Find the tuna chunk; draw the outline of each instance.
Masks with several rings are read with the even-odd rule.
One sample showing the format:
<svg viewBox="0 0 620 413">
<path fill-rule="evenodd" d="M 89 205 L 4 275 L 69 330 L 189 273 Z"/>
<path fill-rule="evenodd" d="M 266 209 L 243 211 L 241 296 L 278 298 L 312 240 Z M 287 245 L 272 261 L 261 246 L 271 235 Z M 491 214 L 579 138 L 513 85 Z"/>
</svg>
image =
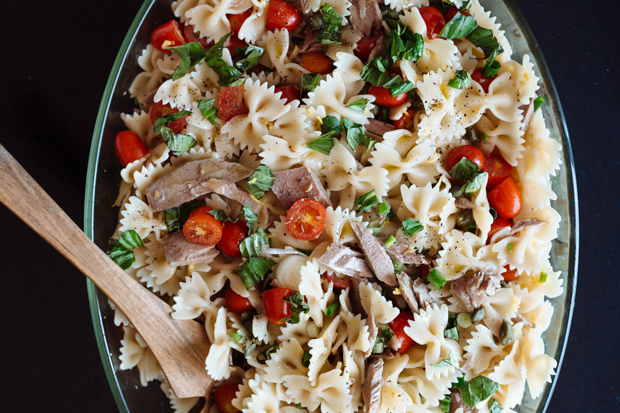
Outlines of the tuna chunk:
<svg viewBox="0 0 620 413">
<path fill-rule="evenodd" d="M 364 357 L 367 358 L 372 354 L 372 350 L 378 334 L 378 328 L 376 324 L 374 319 L 374 315 L 371 313 L 366 320 L 366 326 L 368 326 L 369 338 L 370 346 L 368 350 L 364 352 Z"/>
<path fill-rule="evenodd" d="M 381 398 L 381 390 L 383 383 L 382 373 L 383 373 L 384 360 L 381 358 L 375 358 L 367 365 L 366 369 L 365 380 L 363 385 L 362 394 L 365 406 L 365 413 L 376 413 L 379 409 Z"/>
<path fill-rule="evenodd" d="M 392 131 L 396 128 L 392 125 L 378 120 L 372 119 L 368 119 L 369 123 L 365 125 L 365 135 L 373 139 L 381 142 L 383 139 L 383 135 L 387 132 Z"/>
<path fill-rule="evenodd" d="M 543 225 L 548 223 L 546 221 L 535 218 L 530 218 L 532 219 L 528 219 L 519 221 L 512 226 L 510 233 L 510 235 L 513 235 L 525 228 Z"/>
<path fill-rule="evenodd" d="M 249 205 L 254 212 L 258 211 L 260 204 L 253 200 L 248 193 L 238 188 L 236 184 L 228 180 L 214 179 L 210 179 L 202 184 L 209 192 L 213 192 L 222 196 L 226 197 L 243 205 Z"/>
<path fill-rule="evenodd" d="M 477 309 L 487 297 L 493 295 L 500 287 L 500 281 L 502 278 L 493 267 L 488 267 L 469 275 L 460 277 L 451 283 L 451 290 L 453 294 L 460 299 L 470 313 Z"/>
<path fill-rule="evenodd" d="M 168 235 L 164 239 L 166 259 L 170 266 L 177 266 L 188 265 L 192 263 L 210 263 L 219 254 L 219 250 L 212 246 L 206 246 L 190 243 L 186 238 L 182 232 L 178 231 Z"/>
<path fill-rule="evenodd" d="M 390 258 L 378 239 L 372 235 L 371 231 L 360 224 L 356 222 L 351 222 L 352 227 L 361 247 L 367 262 L 378 279 L 390 286 L 396 286 L 397 283 L 392 262 Z"/>
<path fill-rule="evenodd" d="M 455 199 L 455 205 L 457 208 L 464 209 L 475 209 L 476 205 L 467 198 L 468 197 L 462 196 Z"/>
<path fill-rule="evenodd" d="M 361 33 L 364 37 L 368 37 L 375 31 L 382 27 L 382 14 L 377 1 L 373 0 L 352 0 L 350 10 L 351 15 L 349 17 L 353 29 Z"/>
<path fill-rule="evenodd" d="M 441 302 L 434 298 L 430 295 L 431 287 L 421 278 L 417 278 L 413 283 L 413 291 L 416 298 L 421 309 L 426 310 L 430 306 L 434 304 L 441 305 Z"/>
<path fill-rule="evenodd" d="M 285 209 L 289 209 L 297 200 L 304 198 L 311 198 L 319 202 L 326 207 L 331 206 L 331 203 L 319 178 L 314 172 L 304 165 L 304 166 L 286 171 L 274 172 L 275 179 L 271 188 Z"/>
<path fill-rule="evenodd" d="M 407 274 L 403 272 L 397 275 L 397 278 L 402 297 L 404 298 L 407 303 L 413 314 L 419 313 L 419 305 L 414 293 L 413 288 L 413 279 Z"/>
<path fill-rule="evenodd" d="M 358 277 L 371 278 L 372 274 L 367 264 L 364 259 L 360 258 L 360 254 L 355 252 L 349 248 L 334 244 L 328 249 L 328 251 L 319 258 L 319 263 L 337 273 L 346 275 L 352 277 Z"/>
<path fill-rule="evenodd" d="M 210 179 L 224 179 L 232 182 L 236 182 L 250 176 L 253 171 L 239 164 L 212 159 L 206 159 L 189 162 L 175 169 L 160 178 L 146 188 L 146 193 L 149 204 L 154 211 L 160 211 L 180 205 L 210 192 L 203 184 Z"/>
<path fill-rule="evenodd" d="M 423 254 L 417 254 L 410 251 L 411 249 L 407 244 L 397 241 L 393 242 L 388 249 L 386 248 L 387 253 L 391 258 L 404 264 L 428 264 Z"/>
</svg>

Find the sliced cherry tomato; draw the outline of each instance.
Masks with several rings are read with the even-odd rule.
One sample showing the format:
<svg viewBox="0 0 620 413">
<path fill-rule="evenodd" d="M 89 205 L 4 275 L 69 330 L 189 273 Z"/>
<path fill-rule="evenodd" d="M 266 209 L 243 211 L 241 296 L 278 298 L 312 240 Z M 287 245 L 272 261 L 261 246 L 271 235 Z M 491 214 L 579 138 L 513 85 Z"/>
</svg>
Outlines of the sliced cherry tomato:
<svg viewBox="0 0 620 413">
<path fill-rule="evenodd" d="M 490 230 L 488 234 L 487 243 L 488 245 L 490 242 L 491 238 L 496 232 L 505 227 L 512 227 L 512 222 L 508 220 L 501 217 L 498 217 L 492 222 Z"/>
<path fill-rule="evenodd" d="M 352 282 L 351 277 L 347 276 L 341 276 L 344 278 L 340 278 L 339 276 L 326 273 L 325 272 L 324 277 L 327 282 L 329 282 L 333 283 L 334 288 L 341 289 L 345 289 L 351 286 Z"/>
<path fill-rule="evenodd" d="M 456 7 L 455 6 L 451 6 L 444 14 L 445 18 L 445 22 L 448 22 L 453 19 L 456 14 L 460 13 L 466 16 L 471 16 L 471 13 L 464 11 L 460 10 Z"/>
<path fill-rule="evenodd" d="M 246 311 L 252 310 L 253 308 L 248 298 L 242 296 L 233 291 L 232 288 L 229 287 L 225 294 L 225 301 L 228 308 L 235 313 L 240 314 Z"/>
<path fill-rule="evenodd" d="M 464 145 L 455 148 L 451 150 L 446 159 L 446 170 L 449 172 L 462 158 L 466 158 L 471 161 L 477 164 L 479 169 L 484 169 L 485 159 L 483 153 L 479 149 L 474 146 L 470 145 Z"/>
<path fill-rule="evenodd" d="M 142 158 L 146 156 L 149 152 L 141 138 L 134 132 L 128 130 L 120 132 L 116 135 L 114 143 L 117 156 L 123 166 Z"/>
<path fill-rule="evenodd" d="M 301 56 L 301 66 L 307 70 L 313 73 L 323 74 L 327 74 L 331 72 L 332 68 L 333 61 L 328 57 L 323 54 L 319 53 L 306 53 Z"/>
<path fill-rule="evenodd" d="M 238 35 L 241 27 L 247 18 L 251 16 L 253 9 L 251 8 L 239 14 L 228 14 L 226 15 L 230 24 L 232 33 L 235 35 Z"/>
<path fill-rule="evenodd" d="M 169 104 L 164 105 L 161 101 L 159 102 L 155 102 L 151 108 L 149 114 L 152 125 L 159 117 L 180 112 L 175 108 L 171 108 Z M 174 121 L 167 125 L 171 130 L 174 134 L 179 133 L 186 125 L 186 119 L 188 115 Z"/>
<path fill-rule="evenodd" d="M 315 199 L 303 198 L 295 202 L 290 208 L 287 213 L 286 226 L 289 232 L 296 238 L 303 241 L 309 241 L 315 239 L 321 234 L 325 227 L 327 217 L 325 207 Z"/>
<path fill-rule="evenodd" d="M 286 85 L 288 86 L 283 86 L 275 88 L 275 93 L 280 92 L 282 93 L 280 99 L 285 99 L 287 104 L 295 100 L 300 100 L 301 98 L 300 92 L 299 88 L 291 85 Z"/>
<path fill-rule="evenodd" d="M 517 269 L 510 269 L 508 265 L 504 266 L 504 267 L 506 271 L 502 274 L 504 281 L 508 282 L 517 280 L 519 278 L 519 274 Z"/>
<path fill-rule="evenodd" d="M 248 227 L 245 221 L 239 220 L 235 222 L 228 221 L 223 224 L 222 237 L 219 243 L 220 250 L 225 254 L 231 257 L 236 257 L 241 256 L 239 245 L 242 240 L 248 236 Z"/>
<path fill-rule="evenodd" d="M 231 54 L 231 56 L 236 56 L 235 49 L 236 48 L 243 48 L 248 46 L 247 42 L 244 41 L 240 39 L 235 35 L 233 33 L 227 40 L 227 45 L 225 46 L 229 51 Z"/>
<path fill-rule="evenodd" d="M 487 189 L 491 189 L 500 183 L 509 176 L 512 169 L 512 166 L 499 154 L 492 154 L 485 157 L 484 166 L 484 171 L 488 173 Z"/>
<path fill-rule="evenodd" d="M 181 45 L 185 43 L 185 39 L 180 25 L 176 20 L 172 20 L 164 24 L 155 28 L 151 34 L 151 44 L 157 49 L 163 51 L 168 51 L 168 48 Z"/>
<path fill-rule="evenodd" d="M 512 177 L 508 177 L 503 181 L 488 192 L 487 196 L 490 204 L 497 212 L 500 217 L 508 219 L 512 219 L 519 214 L 522 208 L 522 201 L 520 192 L 517 185 Z"/>
<path fill-rule="evenodd" d="M 203 206 L 191 212 L 188 219 L 183 227 L 183 233 L 189 242 L 200 245 L 211 246 L 216 245 L 220 240 L 222 236 L 222 224 L 212 215 L 207 212 L 211 210 L 211 207 Z"/>
<path fill-rule="evenodd" d="M 399 105 L 405 102 L 408 96 L 408 92 L 403 93 L 394 97 L 391 96 L 390 91 L 386 88 L 381 86 L 371 85 L 368 92 L 374 96 L 375 96 L 375 104 L 377 104 L 388 107 L 394 107 Z"/>
<path fill-rule="evenodd" d="M 223 88 L 219 100 L 219 105 L 220 115 L 224 122 L 227 122 L 238 115 L 249 113 L 249 110 L 244 102 L 243 84 L 236 86 Z"/>
<path fill-rule="evenodd" d="M 399 119 L 392 122 L 396 129 L 404 129 L 411 130 L 414 125 L 414 119 L 416 111 L 412 109 L 408 109 Z"/>
<path fill-rule="evenodd" d="M 426 25 L 427 29 L 427 35 L 430 39 L 434 39 L 438 37 L 446 22 L 442 13 L 436 8 L 431 6 L 419 8 L 419 11 Z"/>
<path fill-rule="evenodd" d="M 412 338 L 405 333 L 404 329 L 409 326 L 409 320 L 413 321 L 415 319 L 411 313 L 401 310 L 399 314 L 393 321 L 388 324 L 390 328 L 394 334 L 396 339 L 400 342 L 400 346 L 398 351 L 401 355 L 405 353 L 408 349 L 414 342 Z"/>
<path fill-rule="evenodd" d="M 270 322 L 277 324 L 284 324 L 283 319 L 291 316 L 291 309 L 290 304 L 283 299 L 290 296 L 295 290 L 287 288 L 275 288 L 263 292 L 262 297 L 265 312 Z"/>
<path fill-rule="evenodd" d="M 376 45 L 378 40 L 383 36 L 383 32 L 384 31 L 380 30 L 358 41 L 357 46 L 353 53 L 363 62 L 367 62 L 369 58 L 370 52 L 374 49 Z"/>
<path fill-rule="evenodd" d="M 266 28 L 270 31 L 286 28 L 290 34 L 299 24 L 300 20 L 299 12 L 290 4 L 282 0 L 269 0 Z"/>
<path fill-rule="evenodd" d="M 201 44 L 205 48 L 210 47 L 214 42 L 206 37 L 201 38 L 198 34 L 194 32 L 193 26 L 186 24 L 183 29 L 183 34 L 185 39 L 187 43 L 197 42 Z"/>
<path fill-rule="evenodd" d="M 232 405 L 232 400 L 236 398 L 236 394 L 240 385 L 236 383 L 228 383 L 222 385 L 216 389 L 213 394 L 214 400 L 218 408 L 221 413 L 236 413 L 240 411 Z"/>
<path fill-rule="evenodd" d="M 476 69 L 475 69 L 471 76 L 472 80 L 478 82 L 483 89 L 485 93 L 488 93 L 490 85 L 495 78 L 496 77 L 490 78 L 486 78 L 482 73 L 482 69 L 478 68 Z"/>
</svg>

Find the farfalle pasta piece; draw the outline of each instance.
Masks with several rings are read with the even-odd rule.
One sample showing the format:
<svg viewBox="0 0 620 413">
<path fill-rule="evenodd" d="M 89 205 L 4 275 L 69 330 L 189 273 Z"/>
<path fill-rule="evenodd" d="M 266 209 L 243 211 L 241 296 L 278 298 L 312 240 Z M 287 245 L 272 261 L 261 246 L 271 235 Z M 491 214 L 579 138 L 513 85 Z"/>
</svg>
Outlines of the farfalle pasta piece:
<svg viewBox="0 0 620 413">
<path fill-rule="evenodd" d="M 135 133 L 140 136 L 144 141 L 152 130 L 152 126 L 149 114 L 148 112 L 142 110 L 138 110 L 131 114 L 127 114 L 123 113 L 120 116 L 124 123 L 127 128 Z"/>
<path fill-rule="evenodd" d="M 496 343 L 493 337 L 494 333 L 483 324 L 477 324 L 470 338 L 466 340 L 467 345 L 462 348 L 465 352 L 464 357 L 467 361 L 463 366 L 464 369 L 471 370 L 476 374 L 480 374 L 488 369 L 493 365 L 495 365 L 495 361 L 505 356 L 505 349 L 500 343 Z"/>
<path fill-rule="evenodd" d="M 512 49 L 499 23 L 496 23 L 496 17 L 492 16 L 490 12 L 485 10 L 480 4 L 479 0 L 473 0 L 469 11 L 475 18 L 478 25 L 483 28 L 492 30 L 494 35 L 499 43 L 505 51 L 499 55 L 498 59 L 502 64 L 505 62 L 510 60 L 512 53 Z"/>
<path fill-rule="evenodd" d="M 393 320 L 400 312 L 398 308 L 394 308 L 391 302 L 386 299 L 381 293 L 373 288 L 369 283 L 364 282 L 359 284 L 360 301 L 366 313 L 374 315 L 375 322 L 381 324 L 387 324 Z"/>
<path fill-rule="evenodd" d="M 208 374 L 215 380 L 229 379 L 231 370 L 229 363 L 229 355 L 231 350 L 230 341 L 227 330 L 227 315 L 225 307 L 220 307 L 218 311 L 214 329 L 214 339 L 210 347 L 205 363 Z"/>
<path fill-rule="evenodd" d="M 497 253 L 492 250 L 492 245 L 486 246 L 482 240 L 477 236 L 469 232 L 463 232 L 455 229 L 445 235 L 445 240 L 442 244 L 439 253 L 440 257 L 436 259 L 437 265 L 437 269 L 446 280 L 452 280 L 464 274 L 469 270 L 478 270 L 490 267 L 495 268 L 498 273 L 504 272 L 502 268 L 505 262 L 503 258 L 498 257 Z"/>
<path fill-rule="evenodd" d="M 495 366 L 493 371 L 487 377 L 500 385 L 500 389 L 496 392 L 494 396 L 499 402 L 503 408 L 513 408 L 521 401 L 525 389 L 526 373 L 526 366 L 520 351 L 519 340 L 516 340 L 512 345 L 512 350 L 499 364 Z"/>
<path fill-rule="evenodd" d="M 255 43 L 266 34 L 267 30 L 266 27 L 269 1 L 265 0 L 253 0 L 252 13 L 243 23 L 238 34 L 239 39 L 243 40 L 249 43 Z"/>
<path fill-rule="evenodd" d="M 529 170 L 532 178 L 540 182 L 546 182 L 552 175 L 555 176 L 556 172 L 559 168 L 562 162 L 560 154 L 561 148 L 561 144 L 550 137 L 550 131 L 546 128 L 543 115 L 541 111 L 536 111 L 524 136 L 526 148 L 529 150 L 530 157 L 523 160 L 530 165 L 524 168 Z"/>
<path fill-rule="evenodd" d="M 486 135 L 488 139 L 482 147 L 484 152 L 488 154 L 492 152 L 494 148 L 498 148 L 504 159 L 510 164 L 514 166 L 518 164 L 519 160 L 523 157 L 524 145 L 523 132 L 521 128 L 521 124 L 503 121 L 495 118 L 491 115 L 483 115 L 475 126 L 479 133 Z"/>
<path fill-rule="evenodd" d="M 385 0 L 385 4 L 389 6 L 390 8 L 400 12 L 400 11 L 410 9 L 413 7 L 418 7 L 416 8 L 427 6 L 429 5 L 429 0 Z"/>
<path fill-rule="evenodd" d="M 300 84 L 302 75 L 310 72 L 298 64 L 291 61 L 288 56 L 289 46 L 290 42 L 288 29 L 279 29 L 274 31 L 268 31 L 257 44 L 264 48 L 265 52 L 263 56 L 259 61 L 264 66 L 275 69 L 275 71 L 285 84 Z"/>
<path fill-rule="evenodd" d="M 160 86 L 169 76 L 162 72 L 157 65 L 157 62 L 165 56 L 165 53 L 156 49 L 149 43 L 138 58 L 138 64 L 144 71 L 136 75 L 129 88 L 130 96 L 139 100 L 143 98 L 148 94 Z"/>
<path fill-rule="evenodd" d="M 310 411 L 316 410 L 320 406 L 322 412 L 329 413 L 337 413 L 346 411 L 351 402 L 352 398 L 346 381 L 340 369 L 334 369 L 319 375 L 316 386 L 311 386 L 308 378 L 304 375 L 287 375 L 283 377 L 286 386 L 293 402 L 299 403 Z"/>
<path fill-rule="evenodd" d="M 193 319 L 197 318 L 204 313 L 216 314 L 220 305 L 224 304 L 221 298 L 211 301 L 211 292 L 201 276 L 196 271 L 190 276 L 186 277 L 185 281 L 180 284 L 181 288 L 177 296 L 173 297 L 174 301 L 172 318 L 177 319 Z"/>
<path fill-rule="evenodd" d="M 333 7 L 336 12 L 342 17 L 348 16 L 351 14 L 349 10 L 351 3 L 349 0 L 309 0 L 302 3 L 304 14 L 308 14 L 311 12 L 317 12 L 323 5 L 327 4 Z M 346 20 L 343 18 L 343 25 L 346 25 Z"/>
<path fill-rule="evenodd" d="M 343 208 L 339 206 L 335 209 L 331 206 L 326 209 L 326 224 L 324 232 L 329 238 L 332 243 L 342 245 L 346 243 L 354 242 L 356 239 L 355 235 L 351 226 L 351 222 L 355 221 L 364 226 L 367 226 L 367 223 L 363 221 L 362 217 L 355 214 L 355 212 Z"/>
<path fill-rule="evenodd" d="M 516 314 L 517 309 L 520 303 L 519 297 L 515 296 L 514 291 L 510 288 L 501 288 L 493 295 L 488 297 L 483 301 L 482 306 L 485 310 L 483 322 L 495 335 L 499 336 L 499 330 L 503 320 L 513 318 Z"/>
<path fill-rule="evenodd" d="M 151 234 L 144 242 L 146 247 L 145 256 L 145 261 L 146 265 L 138 270 L 136 275 L 140 278 L 140 281 L 155 292 L 171 295 L 175 293 L 178 289 L 180 280 L 175 275 L 177 268 L 169 265 L 166 259 L 164 243 Z"/>
<path fill-rule="evenodd" d="M 522 65 L 515 61 L 510 60 L 503 63 L 498 73 L 510 72 L 518 91 L 519 102 L 525 105 L 530 104 L 530 100 L 536 97 L 536 92 L 539 88 L 538 83 L 540 79 L 536 75 L 533 69 L 533 64 L 530 60 L 530 56 L 526 54 L 523 57 L 523 63 Z"/>
<path fill-rule="evenodd" d="M 141 384 L 143 386 L 147 386 L 150 381 L 162 378 L 163 374 L 160 366 L 151 350 L 147 346 L 142 338 L 133 327 L 123 326 L 124 334 L 123 340 L 121 340 L 121 354 L 119 358 L 121 361 L 120 369 L 125 370 L 137 367 L 139 371 Z"/>
<path fill-rule="evenodd" d="M 169 105 L 180 110 L 194 110 L 195 105 L 198 100 L 202 99 L 202 91 L 192 78 L 192 74 L 188 73 L 179 79 L 175 80 L 171 79 L 165 81 L 158 89 L 153 101 L 160 102 L 165 105 Z"/>
<path fill-rule="evenodd" d="M 260 150 L 261 163 L 267 166 L 273 171 L 280 171 L 290 169 L 308 162 L 311 165 L 321 165 L 326 158 L 323 153 L 307 148 L 308 141 L 321 136 L 319 131 L 307 135 L 308 140 L 295 140 L 291 142 L 286 139 L 274 136 L 268 135 L 263 136 L 264 143 L 260 145 Z"/>
<path fill-rule="evenodd" d="M 311 357 L 309 363 L 308 371 L 307 375 L 311 385 L 316 387 L 319 374 L 324 368 L 332 351 L 332 346 L 336 340 L 336 335 L 340 322 L 340 315 L 338 315 L 331 320 L 330 324 L 323 329 L 318 337 L 309 341 L 308 344 L 309 350 Z"/>
<path fill-rule="evenodd" d="M 168 398 L 174 413 L 189 413 L 192 408 L 197 404 L 200 399 L 199 397 L 183 398 L 177 397 L 167 381 L 166 379 L 161 382 L 160 388 Z"/>
<path fill-rule="evenodd" d="M 310 307 L 309 314 L 318 327 L 323 327 L 323 316 L 329 295 L 334 296 L 330 289 L 326 292 L 323 291 L 321 280 L 321 274 L 319 265 L 316 258 L 303 265 L 300 270 L 301 279 L 298 285 L 299 292 L 305 297 Z"/>
<path fill-rule="evenodd" d="M 344 82 L 346 90 L 345 99 L 347 100 L 356 95 L 362 90 L 366 82 L 361 78 L 361 74 L 364 64 L 358 57 L 353 54 L 342 52 L 338 52 L 336 55 L 336 59 L 334 63 L 335 68 L 333 72 L 334 74 L 338 73 Z"/>
<path fill-rule="evenodd" d="M 227 34 L 232 30 L 227 15 L 240 13 L 252 7 L 252 0 L 206 0 L 186 10 L 184 16 L 188 23 L 194 26 L 194 30 L 200 34 L 200 37 L 206 38 L 217 42 L 220 38 Z"/>
<path fill-rule="evenodd" d="M 373 165 L 384 169 L 388 171 L 388 190 L 392 189 L 401 182 L 402 176 L 406 174 L 410 182 L 418 186 L 423 186 L 437 181 L 436 176 L 439 175 L 434 163 L 438 158 L 435 153 L 436 149 L 430 145 L 430 141 L 425 141 L 420 144 L 415 146 L 402 158 L 399 152 L 388 144 L 380 143 L 376 144 L 369 161 Z"/>
</svg>

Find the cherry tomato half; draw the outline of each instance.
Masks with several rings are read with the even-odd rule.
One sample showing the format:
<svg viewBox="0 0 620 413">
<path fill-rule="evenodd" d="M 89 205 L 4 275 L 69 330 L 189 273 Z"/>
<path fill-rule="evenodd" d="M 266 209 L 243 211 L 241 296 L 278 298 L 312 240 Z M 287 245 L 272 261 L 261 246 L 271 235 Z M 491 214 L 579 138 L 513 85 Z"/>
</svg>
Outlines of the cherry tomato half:
<svg viewBox="0 0 620 413">
<path fill-rule="evenodd" d="M 134 132 L 127 130 L 118 133 L 115 137 L 114 146 L 115 144 L 115 150 L 119 160 L 123 166 L 142 158 L 146 156 L 149 152 L 141 138 Z"/>
<path fill-rule="evenodd" d="M 337 275 L 333 275 L 326 273 L 325 272 L 324 277 L 327 282 L 329 282 L 333 283 L 334 288 L 341 289 L 345 289 L 351 286 L 352 282 L 351 277 L 342 275 L 343 278 L 341 278 Z"/>
<path fill-rule="evenodd" d="M 155 28 L 151 34 L 151 44 L 157 49 L 163 51 L 168 51 L 168 48 L 181 45 L 185 43 L 185 39 L 180 25 L 176 20 L 172 20 L 164 24 Z"/>
<path fill-rule="evenodd" d="M 411 130 L 414 125 L 414 119 L 416 111 L 412 109 L 408 109 L 398 120 L 391 121 L 396 129 L 404 129 Z"/>
<path fill-rule="evenodd" d="M 508 219 L 513 218 L 519 214 L 522 208 L 522 201 L 520 192 L 517 185 L 512 177 L 508 177 L 503 181 L 488 192 L 487 196 L 490 204 L 497 212 L 500 217 Z"/>
<path fill-rule="evenodd" d="M 491 238 L 496 232 L 505 227 L 512 227 L 512 222 L 506 219 L 501 217 L 498 217 L 492 222 L 490 230 L 488 234 L 487 243 L 488 245 L 490 242 Z"/>
<path fill-rule="evenodd" d="M 446 159 L 446 169 L 449 173 L 455 165 L 463 158 L 466 158 L 471 161 L 477 164 L 479 169 L 484 169 L 485 159 L 483 153 L 479 149 L 474 146 L 470 145 L 464 145 L 455 148 L 451 150 Z"/>
<path fill-rule="evenodd" d="M 197 42 L 201 44 L 205 48 L 210 47 L 214 42 L 206 37 L 201 38 L 198 34 L 194 32 L 193 26 L 186 24 L 183 29 L 183 34 L 185 39 L 187 43 Z"/>
<path fill-rule="evenodd" d="M 368 93 L 372 94 L 375 98 L 375 104 L 377 104 L 388 107 L 394 107 L 399 105 L 405 102 L 408 96 L 408 91 L 394 97 L 392 97 L 389 90 L 386 88 L 381 86 L 371 85 L 368 91 Z"/>
<path fill-rule="evenodd" d="M 300 100 L 301 98 L 300 92 L 299 88 L 291 85 L 283 86 L 275 88 L 275 93 L 282 92 L 280 99 L 285 99 L 287 104 L 292 102 L 294 100 Z"/>
<path fill-rule="evenodd" d="M 241 27 L 247 18 L 251 16 L 253 9 L 251 8 L 239 14 L 228 14 L 226 15 L 230 24 L 232 33 L 235 35 L 238 35 Z"/>
<path fill-rule="evenodd" d="M 209 246 L 216 245 L 220 240 L 222 236 L 222 224 L 216 218 L 207 212 L 211 210 L 211 207 L 203 206 L 191 212 L 188 219 L 183 227 L 183 233 L 189 242 L 200 245 Z"/>
<path fill-rule="evenodd" d="M 495 78 L 496 77 L 490 78 L 486 78 L 482 73 L 482 69 L 478 68 L 476 69 L 475 69 L 471 76 L 472 80 L 478 82 L 483 89 L 485 93 L 488 93 L 490 85 Z"/>
<path fill-rule="evenodd" d="M 287 213 L 286 226 L 289 232 L 296 238 L 303 241 L 309 241 L 315 239 L 321 234 L 325 227 L 327 217 L 325 207 L 315 199 L 303 198 L 295 202 L 290 208 Z"/>
<path fill-rule="evenodd" d="M 415 319 L 411 313 L 401 310 L 398 316 L 391 322 L 389 324 L 390 329 L 392 330 L 396 338 L 400 343 L 398 351 L 401 355 L 405 353 L 408 349 L 414 342 L 412 338 L 405 333 L 404 329 L 409 326 L 409 320 L 413 321 Z"/>
<path fill-rule="evenodd" d="M 353 53 L 363 62 L 367 62 L 369 58 L 370 52 L 374 49 L 376 45 L 378 40 L 383 36 L 383 32 L 384 31 L 380 30 L 358 41 L 357 46 Z"/>
<path fill-rule="evenodd" d="M 300 20 L 299 12 L 290 4 L 282 0 L 270 0 L 268 7 L 268 12 L 266 26 L 267 30 L 271 31 L 286 28 L 290 34 L 299 24 Z"/>
<path fill-rule="evenodd" d="M 457 13 L 460 13 L 466 16 L 471 16 L 471 13 L 464 11 L 460 10 L 456 7 L 455 6 L 451 6 L 444 14 L 445 18 L 445 22 L 448 22 L 454 18 Z"/>
<path fill-rule="evenodd" d="M 512 166 L 499 154 L 492 154 L 485 157 L 484 166 L 484 171 L 488 173 L 487 189 L 491 189 L 500 183 L 509 176 L 512 169 Z"/>
<path fill-rule="evenodd" d="M 508 282 L 517 280 L 519 278 L 519 274 L 517 269 L 510 269 L 508 265 L 504 266 L 504 267 L 506 271 L 502 274 L 504 281 Z"/>
<path fill-rule="evenodd" d="M 307 70 L 313 73 L 323 74 L 327 74 L 331 72 L 332 68 L 333 61 L 328 57 L 323 54 L 319 53 L 306 53 L 301 56 L 301 66 Z"/>
<path fill-rule="evenodd" d="M 228 383 L 222 385 L 216 389 L 213 394 L 214 400 L 220 412 L 225 413 L 236 413 L 240 411 L 232 405 L 232 400 L 236 398 L 236 393 L 240 385 L 236 383 Z"/>
<path fill-rule="evenodd" d="M 433 39 L 439 37 L 439 34 L 444 27 L 446 22 L 442 13 L 436 8 L 431 6 L 419 8 L 419 11 L 426 25 L 427 29 L 427 34 L 428 38 Z"/>
<path fill-rule="evenodd" d="M 239 220 L 235 222 L 228 221 L 223 224 L 222 233 L 222 237 L 219 243 L 220 250 L 225 254 L 231 257 L 236 257 L 241 256 L 239 245 L 242 240 L 248 236 L 248 227 L 245 221 Z"/>
<path fill-rule="evenodd" d="M 270 322 L 277 324 L 284 324 L 283 319 L 291 316 L 291 308 L 289 303 L 283 300 L 292 294 L 294 290 L 287 288 L 275 288 L 263 292 L 262 297 L 265 312 Z"/>
<path fill-rule="evenodd" d="M 175 108 L 174 109 L 168 104 L 164 105 L 161 101 L 159 102 L 155 102 L 151 108 L 149 114 L 152 125 L 159 117 L 179 112 L 179 110 Z M 186 119 L 188 115 L 174 121 L 166 126 L 171 129 L 173 133 L 178 134 L 186 125 Z"/>
<path fill-rule="evenodd" d="M 219 100 L 219 109 L 221 118 L 226 122 L 227 122 L 236 116 L 249 113 L 249 110 L 244 101 L 244 93 L 243 84 L 236 86 L 223 88 Z"/>
<path fill-rule="evenodd" d="M 240 314 L 246 311 L 252 310 L 253 308 L 248 298 L 242 296 L 233 291 L 232 288 L 229 287 L 225 294 L 225 298 L 226 306 L 232 311 L 238 314 Z"/>
</svg>

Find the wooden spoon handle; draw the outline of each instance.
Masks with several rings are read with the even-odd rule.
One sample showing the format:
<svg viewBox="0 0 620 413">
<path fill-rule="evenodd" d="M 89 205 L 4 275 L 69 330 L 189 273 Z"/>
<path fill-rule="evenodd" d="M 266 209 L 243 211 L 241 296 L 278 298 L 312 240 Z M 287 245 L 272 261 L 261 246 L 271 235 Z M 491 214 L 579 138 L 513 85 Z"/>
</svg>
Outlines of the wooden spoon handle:
<svg viewBox="0 0 620 413">
<path fill-rule="evenodd" d="M 57 250 L 101 289 L 127 317 L 148 344 L 160 363 L 173 389 L 178 397 L 192 397 L 203 396 L 211 381 L 205 370 L 204 362 L 208 348 L 208 339 L 203 325 L 192 320 L 174 320 L 171 316 L 172 308 L 127 274 L 96 246 L 21 166 L 1 144 L 0 146 L 0 201 Z M 171 349 L 169 343 L 176 347 Z M 186 383 L 185 387 L 178 383 Z"/>
</svg>

